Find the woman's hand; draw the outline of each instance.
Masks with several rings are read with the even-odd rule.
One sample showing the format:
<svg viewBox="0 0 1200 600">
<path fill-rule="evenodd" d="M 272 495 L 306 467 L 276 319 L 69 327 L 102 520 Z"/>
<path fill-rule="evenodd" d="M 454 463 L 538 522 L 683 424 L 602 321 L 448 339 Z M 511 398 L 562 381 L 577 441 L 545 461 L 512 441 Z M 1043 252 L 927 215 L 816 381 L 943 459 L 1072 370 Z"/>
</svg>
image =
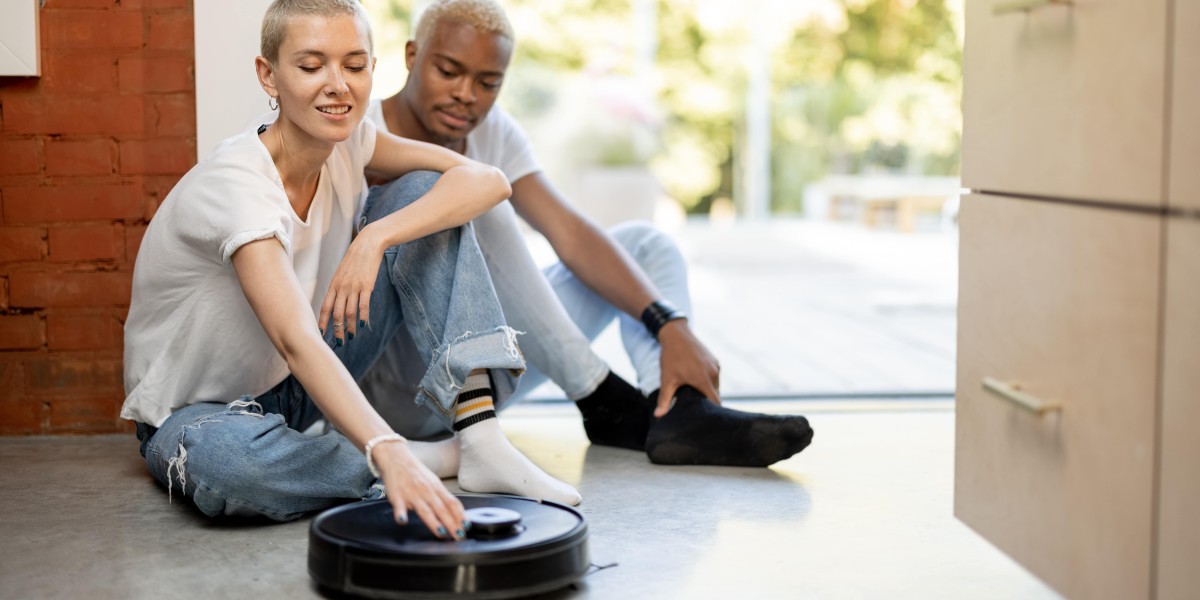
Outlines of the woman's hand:
<svg viewBox="0 0 1200 600">
<path fill-rule="evenodd" d="M 271 238 L 244 244 L 232 257 L 239 281 L 264 330 L 293 373 L 327 419 L 348 438 L 361 446 L 369 440 L 392 431 L 384 419 L 371 407 L 346 368 L 310 327 L 296 326 L 312 316 L 311 305 L 294 273 L 291 260 L 278 240 Z M 436 535 L 442 527 L 447 537 L 465 529 L 463 507 L 446 489 L 438 478 L 416 459 L 405 442 L 386 442 L 372 447 L 372 457 L 379 470 L 397 517 L 406 518 L 411 507 Z M 332 315 L 343 324 L 347 306 L 354 310 L 348 315 L 352 322 L 356 315 L 366 321 L 369 297 L 382 260 L 382 250 L 375 250 L 368 225 L 353 243 L 337 270 L 321 316 L 323 325 Z"/>
<path fill-rule="evenodd" d="M 450 493 L 438 477 L 427 468 L 411 453 L 406 442 L 391 442 L 377 445 L 372 450 L 372 457 L 380 471 L 387 493 L 387 498 L 393 509 L 397 522 L 402 524 L 407 521 L 408 510 L 412 508 L 433 534 L 440 538 L 464 539 L 467 525 L 463 507 L 460 501 Z"/>
<path fill-rule="evenodd" d="M 369 323 L 370 299 L 383 256 L 383 248 L 370 225 L 362 229 L 352 242 L 334 274 L 319 314 L 318 325 L 323 335 L 331 318 L 338 345 L 345 344 L 347 333 L 351 339 L 359 326 Z"/>
<path fill-rule="evenodd" d="M 658 336 L 662 349 L 660 361 L 661 365 L 661 385 L 654 416 L 660 418 L 668 412 L 677 389 L 683 385 L 689 385 L 714 402 L 720 404 L 719 383 L 720 367 L 718 361 L 692 333 L 684 318 L 667 322 L 662 328 Z"/>
</svg>

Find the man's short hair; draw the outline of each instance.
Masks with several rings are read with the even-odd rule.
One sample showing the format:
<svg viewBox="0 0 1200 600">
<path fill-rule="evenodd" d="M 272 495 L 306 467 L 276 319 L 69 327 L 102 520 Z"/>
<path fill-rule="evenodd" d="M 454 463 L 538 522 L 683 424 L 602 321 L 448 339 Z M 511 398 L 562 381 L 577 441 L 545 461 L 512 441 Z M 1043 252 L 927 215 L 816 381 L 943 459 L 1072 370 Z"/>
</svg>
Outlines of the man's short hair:
<svg viewBox="0 0 1200 600">
<path fill-rule="evenodd" d="M 493 0 L 435 0 L 424 10 L 419 18 L 413 39 L 420 45 L 425 43 L 436 28 L 437 24 L 445 20 L 457 21 L 484 32 L 499 35 L 511 41 L 515 39 L 513 29 L 503 8 Z"/>
<path fill-rule="evenodd" d="M 358 0 L 274 0 L 267 9 L 262 24 L 260 50 L 261 55 L 274 65 L 278 62 L 280 48 L 286 35 L 288 22 L 292 17 L 311 15 L 330 17 L 345 14 L 360 18 L 367 28 L 368 51 L 373 55 L 373 37 L 368 16 Z"/>
</svg>

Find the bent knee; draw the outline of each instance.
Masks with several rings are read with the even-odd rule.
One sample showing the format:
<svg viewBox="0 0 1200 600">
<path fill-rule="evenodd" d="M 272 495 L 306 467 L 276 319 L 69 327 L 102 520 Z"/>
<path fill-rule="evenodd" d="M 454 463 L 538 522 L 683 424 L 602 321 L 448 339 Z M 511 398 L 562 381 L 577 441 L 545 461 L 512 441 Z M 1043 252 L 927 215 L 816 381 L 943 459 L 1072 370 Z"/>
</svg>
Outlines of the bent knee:
<svg viewBox="0 0 1200 600">
<path fill-rule="evenodd" d="M 278 452 L 282 437 L 289 435 L 289 429 L 282 415 L 270 412 L 265 415 L 229 410 L 188 428 L 179 443 L 181 460 L 175 464 L 175 484 L 184 483 L 184 494 L 191 498 L 195 506 L 208 516 L 265 516 L 277 521 L 288 521 L 302 516 L 306 510 L 292 505 L 296 502 L 267 483 L 279 468 L 278 459 L 286 455 Z"/>
<path fill-rule="evenodd" d="M 371 188 L 368 201 L 363 214 L 366 223 L 385 217 L 410 204 L 426 194 L 440 178 L 441 174 L 434 171 L 420 170 L 410 172 L 388 183 Z"/>
<path fill-rule="evenodd" d="M 205 481 L 210 488 L 221 489 L 234 488 L 260 475 L 264 464 L 272 454 L 267 450 L 281 435 L 286 435 L 287 425 L 282 415 L 271 413 L 264 415 L 226 411 L 184 427 L 178 442 L 179 467 L 183 467 L 188 481 Z"/>
<path fill-rule="evenodd" d="M 420 193 L 417 195 L 422 195 L 432 188 L 433 186 L 441 176 L 441 173 L 429 170 L 415 170 L 405 174 L 393 182 L 402 184 L 402 186 L 411 188 Z"/>
<path fill-rule="evenodd" d="M 682 262 L 682 255 L 675 241 L 651 223 L 644 221 L 629 221 L 611 228 L 610 233 L 616 241 L 640 263 L 644 262 L 648 257 L 676 257 Z"/>
</svg>

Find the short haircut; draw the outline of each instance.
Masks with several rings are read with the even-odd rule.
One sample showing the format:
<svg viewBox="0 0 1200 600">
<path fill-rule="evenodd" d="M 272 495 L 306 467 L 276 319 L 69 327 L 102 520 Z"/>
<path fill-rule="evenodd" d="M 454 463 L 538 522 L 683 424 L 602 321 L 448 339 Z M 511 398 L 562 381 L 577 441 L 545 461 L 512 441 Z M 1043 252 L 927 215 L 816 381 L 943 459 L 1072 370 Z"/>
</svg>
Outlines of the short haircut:
<svg viewBox="0 0 1200 600">
<path fill-rule="evenodd" d="M 426 43 L 438 24 L 444 20 L 456 21 L 470 26 L 481 31 L 499 35 L 513 42 L 514 38 L 513 29 L 503 8 L 493 0 L 435 0 L 424 10 L 419 18 L 413 39 L 420 45 Z"/>
<path fill-rule="evenodd" d="M 287 32 L 288 21 L 293 17 L 311 15 L 326 17 L 332 17 L 345 14 L 360 18 L 367 28 L 368 51 L 373 55 L 373 36 L 368 16 L 358 0 L 273 0 L 266 12 L 262 24 L 260 46 L 261 55 L 274 65 L 278 62 L 279 52 Z"/>
</svg>

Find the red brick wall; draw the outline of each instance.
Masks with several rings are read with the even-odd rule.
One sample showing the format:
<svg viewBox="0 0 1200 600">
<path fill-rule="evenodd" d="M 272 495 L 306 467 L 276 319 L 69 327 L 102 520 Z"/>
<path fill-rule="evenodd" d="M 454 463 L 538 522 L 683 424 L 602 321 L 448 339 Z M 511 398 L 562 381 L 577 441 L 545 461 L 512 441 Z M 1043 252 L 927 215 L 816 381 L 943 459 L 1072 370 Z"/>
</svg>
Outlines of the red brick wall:
<svg viewBox="0 0 1200 600">
<path fill-rule="evenodd" d="M 40 14 L 42 74 L 41 78 L 0 78 L 0 434 L 89 433 L 128 430 L 117 414 L 123 397 L 122 364 L 122 327 L 128 308 L 133 265 L 144 227 L 167 192 L 195 161 L 196 147 L 192 0 L 48 0 Z"/>
</svg>

